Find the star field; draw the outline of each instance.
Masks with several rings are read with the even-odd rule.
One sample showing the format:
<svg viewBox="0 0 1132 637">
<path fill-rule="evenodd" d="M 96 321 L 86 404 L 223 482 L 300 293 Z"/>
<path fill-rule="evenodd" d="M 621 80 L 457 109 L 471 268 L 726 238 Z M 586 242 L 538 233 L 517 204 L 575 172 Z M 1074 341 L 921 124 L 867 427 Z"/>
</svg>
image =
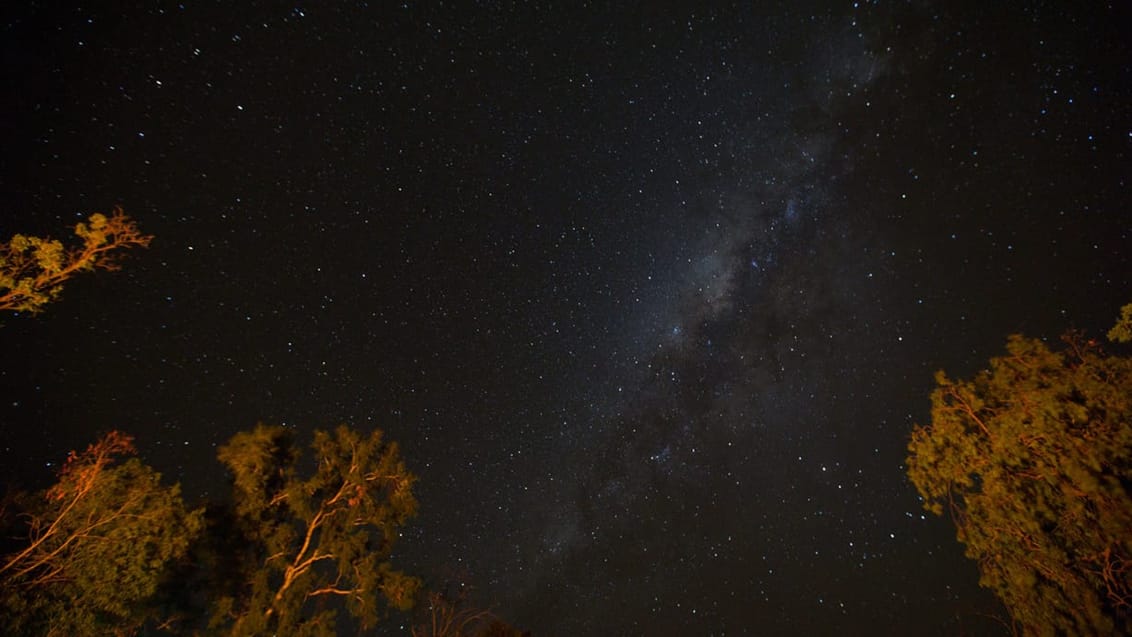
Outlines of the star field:
<svg viewBox="0 0 1132 637">
<path fill-rule="evenodd" d="M 343 422 L 386 429 L 417 476 L 421 514 L 406 531 L 395 560 L 431 584 L 462 576 L 484 604 L 535 635 L 1006 634 L 948 522 L 925 514 L 901 466 L 911 425 L 927 420 L 933 371 L 971 375 L 1016 331 L 1051 339 L 1070 326 L 1102 334 L 1129 298 L 1129 192 L 1132 103 L 1127 7 L 1038 2 L 1025 6 L 791 2 L 677 8 L 438 3 L 297 5 L 162 3 L 116 9 L 32 5 L 4 11 L 3 214 L 0 233 L 61 234 L 82 215 L 119 204 L 155 239 L 150 249 L 129 254 L 123 270 L 75 281 L 42 317 L 6 317 L 0 333 L 0 471 L 6 482 L 41 485 L 66 453 L 112 427 L 136 434 L 143 458 L 193 496 L 222 489 L 216 446 L 259 421 L 285 424 L 303 434 Z"/>
</svg>

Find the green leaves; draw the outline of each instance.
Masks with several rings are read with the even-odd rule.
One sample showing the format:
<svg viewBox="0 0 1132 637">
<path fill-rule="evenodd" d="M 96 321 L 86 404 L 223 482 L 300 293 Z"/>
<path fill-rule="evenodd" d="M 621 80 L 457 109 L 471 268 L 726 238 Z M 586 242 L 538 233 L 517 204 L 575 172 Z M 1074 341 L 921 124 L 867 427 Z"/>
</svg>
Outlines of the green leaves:
<svg viewBox="0 0 1132 637">
<path fill-rule="evenodd" d="M 201 529 L 203 512 L 186 509 L 177 486 L 163 486 L 157 473 L 133 457 L 118 465 L 115 457 L 133 452 L 128 438 L 114 431 L 81 453 L 73 453 L 61 475 L 60 482 L 30 502 L 24 512 L 28 542 L 24 549 L 4 558 L 0 570 L 0 606 L 11 619 L 8 628 L 17 632 L 77 635 L 128 634 L 133 632 L 157 611 L 149 604 L 169 573 L 168 566 L 183 557 Z"/>
<path fill-rule="evenodd" d="M 1132 498 L 1127 490 L 1132 478 L 1132 359 L 1104 355 L 1094 343 L 1069 333 L 1061 350 L 1053 350 L 1041 341 L 1013 335 L 1007 342 L 1006 355 L 992 359 L 989 368 L 970 381 L 952 381 L 940 372 L 932 398 L 931 425 L 915 427 L 909 445 L 908 474 L 931 512 L 950 510 L 967 555 L 979 563 L 982 585 L 995 591 L 1027 634 L 1105 635 L 1117 630 L 1132 631 L 1132 532 Z"/>
<path fill-rule="evenodd" d="M 247 518 L 266 513 L 273 498 L 285 496 L 286 487 L 291 484 L 296 452 L 288 432 L 282 427 L 257 424 L 252 431 L 236 433 L 230 441 L 219 449 L 218 458 L 230 471 L 233 481 L 233 494 L 239 513 Z"/>
<path fill-rule="evenodd" d="M 1113 342 L 1125 343 L 1132 342 L 1132 303 L 1121 307 L 1121 315 L 1118 321 L 1106 336 Z"/>
<path fill-rule="evenodd" d="M 315 469 L 306 476 L 299 470 L 301 455 L 284 428 L 260 425 L 250 432 L 238 434 L 220 450 L 219 457 L 233 475 L 236 523 L 247 551 L 240 576 L 247 583 L 234 589 L 250 592 L 225 604 L 223 617 L 215 616 L 213 626 L 224 626 L 233 635 L 272 633 L 283 635 L 317 634 L 334 629 L 333 611 L 325 605 L 328 600 L 342 600 L 347 611 L 365 627 L 373 624 L 383 615 L 382 608 L 408 609 L 419 587 L 419 581 L 393 569 L 388 559 L 400 527 L 416 512 L 416 501 L 410 489 L 415 479 L 402 464 L 396 444 L 386 444 L 379 429 L 366 434 L 341 425 L 332 432 L 317 431 L 311 444 Z"/>
<path fill-rule="evenodd" d="M 6 242 L 0 242 L 0 310 L 35 313 L 41 311 L 45 305 L 59 297 L 64 283 L 79 272 L 100 268 L 112 270 L 117 268 L 115 257 L 121 249 L 139 246 L 148 246 L 153 237 L 140 233 L 135 223 L 118 209 L 109 217 L 98 213 L 92 214 L 87 223 L 78 223 L 73 230 L 82 241 L 82 246 L 67 250 L 60 241 L 32 236 L 16 235 Z"/>
<path fill-rule="evenodd" d="M 159 474 L 135 458 L 119 459 L 134 452 L 131 438 L 115 431 L 80 453 L 71 453 L 58 483 L 23 506 L 25 546 L 0 560 L 0 605 L 5 629 L 16 634 L 83 635 L 134 634 L 148 623 L 174 629 L 182 620 L 189 629 L 204 629 L 202 605 L 212 611 L 207 633 L 235 635 L 335 635 L 335 613 L 345 609 L 363 628 L 372 626 L 391 609 L 408 610 L 417 594 L 421 581 L 396 570 L 389 559 L 400 528 L 415 514 L 414 476 L 405 468 L 396 445 L 385 442 L 379 429 L 364 433 L 341 425 L 332 432 L 316 432 L 307 462 L 285 427 L 258 425 L 250 431 L 237 433 L 219 450 L 219 458 L 232 474 L 231 500 L 212 507 L 207 526 L 204 511 L 186 509 L 178 486 L 162 486 Z"/>
</svg>

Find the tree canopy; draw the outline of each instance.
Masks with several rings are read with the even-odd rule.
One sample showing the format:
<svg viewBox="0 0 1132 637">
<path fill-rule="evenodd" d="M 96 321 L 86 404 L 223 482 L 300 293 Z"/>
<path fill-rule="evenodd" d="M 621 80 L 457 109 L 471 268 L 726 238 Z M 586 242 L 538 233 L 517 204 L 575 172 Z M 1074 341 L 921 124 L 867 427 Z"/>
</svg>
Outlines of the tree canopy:
<svg viewBox="0 0 1132 637">
<path fill-rule="evenodd" d="M 74 233 L 82 240 L 82 246 L 67 248 L 58 240 L 18 234 L 6 242 L 0 242 L 0 311 L 38 313 L 50 302 L 58 298 L 65 282 L 80 272 L 97 269 L 116 270 L 119 266 L 117 251 L 127 248 L 148 246 L 153 237 L 141 233 L 132 219 L 118 207 L 109 217 L 100 213 L 91 214 L 87 221 L 75 224 Z"/>
<path fill-rule="evenodd" d="M 1132 342 L 1132 302 L 1122 307 L 1120 316 L 1117 323 L 1108 333 L 1108 337 L 1112 342 L 1125 343 Z"/>
<path fill-rule="evenodd" d="M 968 381 L 950 379 L 940 371 L 931 398 L 931 424 L 916 427 L 909 442 L 908 474 L 931 512 L 950 512 L 967 555 L 978 562 L 982 584 L 1001 598 L 1021 633 L 1037 635 L 1106 635 L 1132 632 L 1132 412 L 1132 357 L 1106 354 L 1097 343 L 1072 332 L 1063 338 L 1063 346 L 1056 349 L 1039 340 L 1011 335 L 1004 356 L 992 358 L 989 368 Z"/>
<path fill-rule="evenodd" d="M 379 429 L 365 435 L 342 425 L 332 432 L 316 431 L 311 448 L 316 466 L 308 478 L 299 471 L 301 454 L 284 427 L 259 425 L 251 431 L 238 433 L 218 453 L 232 475 L 235 524 L 246 548 L 234 591 L 246 592 L 241 596 L 224 596 L 219 600 L 212 627 L 227 627 L 231 635 L 334 635 L 334 611 L 324 600 L 337 598 L 363 627 L 371 626 L 383 615 L 383 606 L 406 611 L 412 604 L 420 582 L 394 569 L 388 559 L 400 529 L 415 512 L 417 504 L 411 489 L 415 478 L 404 466 L 395 443 L 386 443 Z"/>
<path fill-rule="evenodd" d="M 154 613 L 150 604 L 171 563 L 184 557 L 202 527 L 202 510 L 187 510 L 177 485 L 163 486 L 158 474 L 135 458 L 117 461 L 135 452 L 130 437 L 113 431 L 81 452 L 70 454 L 57 484 L 25 502 L 14 522 L 18 533 L 27 539 L 22 548 L 0 560 L 0 611 L 6 618 L 5 627 L 14 634 L 75 635 L 132 634 Z"/>
<path fill-rule="evenodd" d="M 24 498 L 17 515 L 5 515 L 19 541 L 17 549 L 0 560 L 0 625 L 17 634 L 66 635 L 131 635 L 147 625 L 168 631 L 231 635 L 335 635 L 335 612 L 344 608 L 362 628 L 371 626 L 390 609 L 407 610 L 415 601 L 421 582 L 393 568 L 389 556 L 402 527 L 415 512 L 414 476 L 404 467 L 396 443 L 386 442 L 380 429 L 365 434 L 345 426 L 315 433 L 308 463 L 285 427 L 263 425 L 235 434 L 218 454 L 231 475 L 232 497 L 213 504 L 211 520 L 202 509 L 188 510 L 177 486 L 162 486 L 159 475 L 131 455 L 134 450 L 130 437 L 114 431 L 81 453 L 72 453 L 56 484 L 35 497 Z M 200 606 L 214 610 L 206 628 Z"/>
</svg>

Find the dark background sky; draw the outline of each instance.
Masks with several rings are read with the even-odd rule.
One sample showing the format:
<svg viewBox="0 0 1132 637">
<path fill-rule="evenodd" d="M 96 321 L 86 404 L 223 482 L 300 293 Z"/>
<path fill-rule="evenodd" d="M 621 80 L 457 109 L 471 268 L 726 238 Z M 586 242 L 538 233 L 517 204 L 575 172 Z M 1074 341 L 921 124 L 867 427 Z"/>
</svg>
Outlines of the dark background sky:
<svg viewBox="0 0 1132 637">
<path fill-rule="evenodd" d="M 412 3 L 7 3 L 0 13 L 3 77 L 0 233 L 65 234 L 83 215 L 120 205 L 156 238 L 150 249 L 131 253 L 123 271 L 78 279 L 42 317 L 6 317 L 0 333 L 0 478 L 31 486 L 45 483 L 65 453 L 113 427 L 136 434 L 143 457 L 193 496 L 223 492 L 215 446 L 259 421 L 287 424 L 303 434 L 342 422 L 388 430 L 417 474 L 421 513 L 400 544 L 399 563 L 435 583 L 459 573 L 508 618 L 540 635 L 929 634 L 1005 634 L 946 520 L 926 519 L 902 466 L 911 425 L 926 420 L 934 370 L 968 376 L 998 351 L 1011 331 L 1053 339 L 1068 326 L 1102 333 L 1132 297 L 1128 201 L 1132 143 L 1132 23 L 1127 2 L 761 3 L 661 9 L 652 4 Z"/>
</svg>

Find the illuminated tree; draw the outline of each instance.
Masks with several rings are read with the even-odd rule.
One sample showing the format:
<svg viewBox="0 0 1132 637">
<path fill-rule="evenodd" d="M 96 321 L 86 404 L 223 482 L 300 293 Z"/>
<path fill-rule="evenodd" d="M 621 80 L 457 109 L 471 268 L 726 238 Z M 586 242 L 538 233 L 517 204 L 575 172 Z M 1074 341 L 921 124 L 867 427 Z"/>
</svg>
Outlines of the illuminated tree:
<svg viewBox="0 0 1132 637">
<path fill-rule="evenodd" d="M 283 427 L 259 425 L 251 431 L 239 433 L 220 449 L 219 456 L 233 477 L 233 515 L 244 553 L 230 557 L 239 561 L 235 577 L 217 603 L 211 627 L 235 635 L 334 635 L 334 608 L 340 603 L 364 627 L 372 626 L 383 613 L 383 607 L 408 610 L 419 586 L 418 580 L 393 569 L 389 557 L 400 529 L 415 512 L 417 504 L 410 488 L 415 480 L 400 459 L 396 443 L 386 443 L 378 429 L 366 436 L 342 425 L 332 433 L 317 431 L 312 445 L 314 470 L 310 478 L 300 475 L 300 453 Z"/>
<path fill-rule="evenodd" d="M 1114 342 L 1125 343 L 1132 342 L 1132 303 L 1122 306 L 1121 315 L 1116 324 L 1108 333 L 1108 338 Z"/>
<path fill-rule="evenodd" d="M 114 431 L 80 453 L 72 452 L 60 474 L 58 483 L 30 501 L 20 516 L 22 548 L 4 557 L 0 565 L 0 609 L 6 617 L 3 623 L 8 634 L 82 635 L 133 634 L 145 620 L 156 616 L 148 604 L 164 578 L 167 565 L 183 557 L 201 526 L 202 511 L 186 511 L 178 486 L 162 486 L 159 475 L 134 457 L 119 463 L 118 458 L 135 452 L 130 437 Z"/>
<path fill-rule="evenodd" d="M 68 249 L 58 240 L 16 234 L 6 243 L 0 242 L 0 310 L 35 313 L 40 312 L 46 304 L 58 298 L 65 282 L 80 272 L 97 269 L 118 270 L 117 251 L 124 248 L 149 245 L 152 236 L 141 234 L 134 222 L 118 208 L 108 217 L 99 213 L 92 214 L 86 223 L 77 223 L 73 232 L 83 241 L 81 246 Z"/>
<path fill-rule="evenodd" d="M 952 380 L 940 372 L 932 395 L 931 425 L 915 427 L 909 446 L 908 474 L 931 512 L 950 511 L 967 555 L 978 562 L 982 584 L 1000 596 L 1020 632 L 1032 635 L 1093 635 L 1132 634 L 1132 427 L 1132 358 L 1104 354 L 1095 343 L 1072 333 L 1064 337 L 1065 346 L 1055 351 L 1040 341 L 1013 335 L 1007 342 L 1007 355 L 991 359 L 990 368 L 969 381 Z"/>
</svg>

